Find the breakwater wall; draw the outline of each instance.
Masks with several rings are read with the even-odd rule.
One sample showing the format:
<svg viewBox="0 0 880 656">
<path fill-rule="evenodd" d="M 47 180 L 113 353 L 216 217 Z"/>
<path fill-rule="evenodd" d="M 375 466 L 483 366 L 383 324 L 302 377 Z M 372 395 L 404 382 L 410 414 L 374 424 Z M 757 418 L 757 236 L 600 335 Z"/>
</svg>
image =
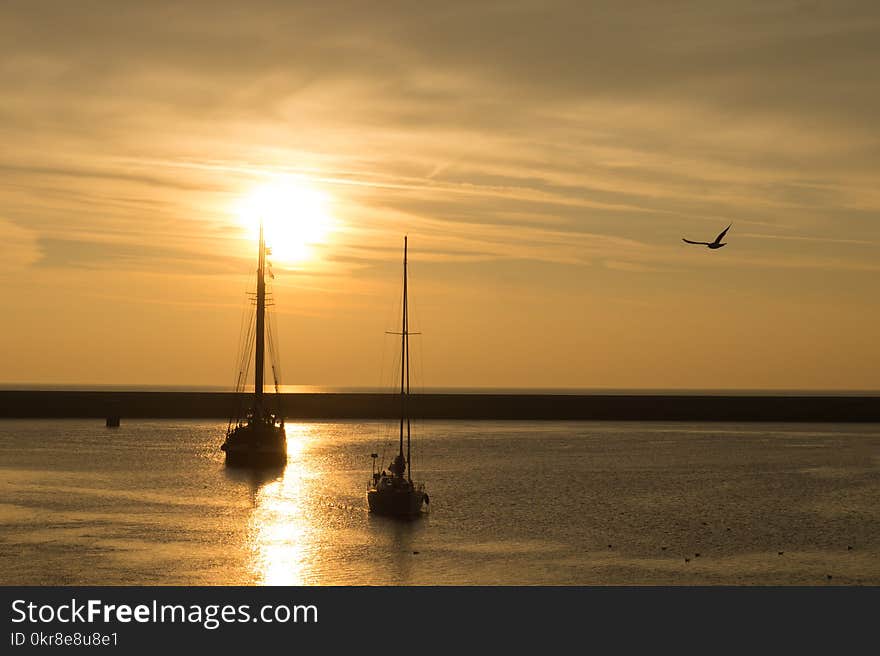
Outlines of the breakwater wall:
<svg viewBox="0 0 880 656">
<path fill-rule="evenodd" d="M 533 394 L 425 394 L 410 397 L 412 416 L 425 419 L 510 420 L 750 421 L 807 422 L 880 422 L 880 396 L 715 395 Z M 124 418 L 228 418 L 242 402 L 242 397 L 233 393 L 212 392 L 50 391 L 26 391 L 0 390 L 0 418 L 102 418 L 115 415 Z M 285 416 L 291 419 L 385 419 L 399 416 L 400 398 L 391 394 L 345 393 L 293 393 L 279 395 Z"/>
</svg>

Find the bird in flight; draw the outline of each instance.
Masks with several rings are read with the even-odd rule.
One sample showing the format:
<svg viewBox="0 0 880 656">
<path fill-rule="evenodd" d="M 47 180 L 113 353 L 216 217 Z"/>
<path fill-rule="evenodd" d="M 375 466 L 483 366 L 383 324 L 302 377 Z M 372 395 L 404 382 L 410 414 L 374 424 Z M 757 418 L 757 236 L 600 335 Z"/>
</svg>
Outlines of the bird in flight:
<svg viewBox="0 0 880 656">
<path fill-rule="evenodd" d="M 717 249 L 722 247 L 726 245 L 726 243 L 722 243 L 721 241 L 724 237 L 730 228 L 732 224 L 731 224 L 720 233 L 713 242 L 707 242 L 693 241 L 683 238 L 684 243 L 699 245 L 704 245 L 711 249 Z"/>
</svg>

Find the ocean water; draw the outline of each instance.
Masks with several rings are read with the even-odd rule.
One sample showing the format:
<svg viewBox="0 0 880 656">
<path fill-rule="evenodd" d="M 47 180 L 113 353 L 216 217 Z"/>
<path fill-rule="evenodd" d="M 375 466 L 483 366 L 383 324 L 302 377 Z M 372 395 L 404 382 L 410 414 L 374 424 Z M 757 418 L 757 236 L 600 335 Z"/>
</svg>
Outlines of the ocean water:
<svg viewBox="0 0 880 656">
<path fill-rule="evenodd" d="M 425 482 L 431 498 L 430 511 L 414 522 L 401 522 L 369 515 L 365 498 L 371 451 L 382 450 L 386 464 L 396 451 L 394 427 L 374 422 L 316 422 L 288 424 L 289 463 L 283 470 L 261 474 L 226 469 L 219 449 L 226 423 L 207 421 L 126 421 L 116 430 L 90 420 L 0 421 L 0 584 L 316 584 L 320 585 L 547 584 L 880 584 L 880 424 L 732 424 L 672 422 L 423 422 L 414 426 L 414 478 Z"/>
</svg>

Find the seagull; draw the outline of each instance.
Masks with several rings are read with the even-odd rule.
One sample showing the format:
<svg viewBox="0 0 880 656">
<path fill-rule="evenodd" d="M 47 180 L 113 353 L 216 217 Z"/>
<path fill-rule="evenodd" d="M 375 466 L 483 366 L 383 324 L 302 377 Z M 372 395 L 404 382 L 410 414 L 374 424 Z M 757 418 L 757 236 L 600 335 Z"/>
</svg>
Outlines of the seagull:
<svg viewBox="0 0 880 656">
<path fill-rule="evenodd" d="M 693 241 L 683 238 L 684 243 L 699 245 L 704 245 L 711 249 L 717 249 L 722 247 L 726 245 L 726 243 L 721 243 L 721 241 L 724 237 L 730 228 L 732 224 L 731 224 L 720 233 L 712 243 L 706 242 Z"/>
</svg>

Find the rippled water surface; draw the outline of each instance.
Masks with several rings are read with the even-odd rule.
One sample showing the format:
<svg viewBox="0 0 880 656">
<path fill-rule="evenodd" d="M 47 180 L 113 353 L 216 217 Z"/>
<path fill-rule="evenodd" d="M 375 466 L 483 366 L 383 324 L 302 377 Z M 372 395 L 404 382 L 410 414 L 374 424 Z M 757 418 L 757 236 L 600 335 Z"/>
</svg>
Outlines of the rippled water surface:
<svg viewBox="0 0 880 656">
<path fill-rule="evenodd" d="M 415 522 L 403 523 L 368 515 L 364 496 L 372 452 L 383 447 L 389 431 L 373 422 L 318 422 L 288 425 L 289 463 L 284 470 L 260 475 L 225 469 L 219 448 L 226 426 L 218 422 L 124 421 L 120 429 L 105 429 L 99 421 L 0 421 L 0 584 L 880 584 L 880 425 L 587 422 L 424 422 L 418 426 L 413 451 L 415 478 L 426 482 L 431 499 L 430 512 Z M 390 461 L 394 447 L 384 446 L 384 461 Z"/>
</svg>

